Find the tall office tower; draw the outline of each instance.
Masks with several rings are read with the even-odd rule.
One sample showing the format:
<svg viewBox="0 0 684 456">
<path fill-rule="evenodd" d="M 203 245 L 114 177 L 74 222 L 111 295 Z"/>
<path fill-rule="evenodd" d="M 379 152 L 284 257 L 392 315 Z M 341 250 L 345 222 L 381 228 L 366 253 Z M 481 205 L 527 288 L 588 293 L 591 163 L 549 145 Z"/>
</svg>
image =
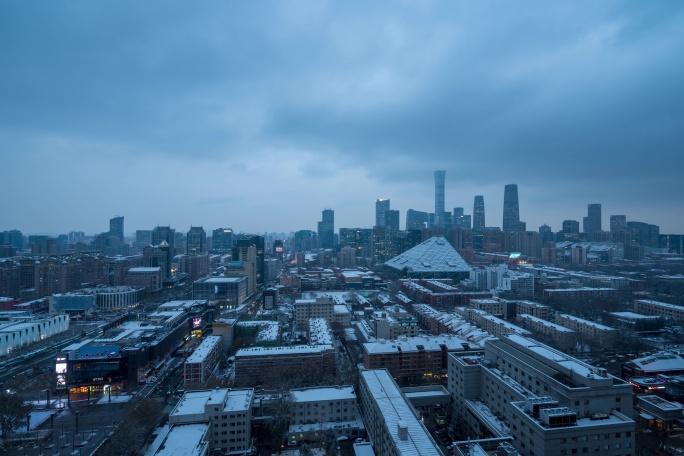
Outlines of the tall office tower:
<svg viewBox="0 0 684 456">
<path fill-rule="evenodd" d="M 646 247 L 658 247 L 659 228 L 657 225 L 653 225 L 642 222 L 631 221 L 627 223 L 627 229 L 631 234 L 631 240 L 635 245 Z"/>
<path fill-rule="evenodd" d="M 348 246 L 353 247 L 356 251 L 356 258 L 370 258 L 372 251 L 372 229 L 364 228 L 340 228 L 339 236 L 340 238 L 339 245 L 342 247 Z"/>
<path fill-rule="evenodd" d="M 337 257 L 337 266 L 343 268 L 353 267 L 356 266 L 356 250 L 350 246 L 346 246 L 341 249 Z"/>
<path fill-rule="evenodd" d="M 545 224 L 541 226 L 540 226 L 538 231 L 541 236 L 542 243 L 554 242 L 554 235 L 550 226 L 549 226 Z"/>
<path fill-rule="evenodd" d="M 385 214 L 386 211 L 390 210 L 390 199 L 376 199 L 376 217 L 375 226 L 384 227 L 385 221 L 386 221 Z"/>
<path fill-rule="evenodd" d="M 191 227 L 189 231 L 188 231 L 186 240 L 187 244 L 186 253 L 190 255 L 202 254 L 207 252 L 206 241 L 206 233 L 203 227 Z"/>
<path fill-rule="evenodd" d="M 212 253 L 219 254 L 231 254 L 233 245 L 233 237 L 234 231 L 230 228 L 218 228 L 212 231 Z"/>
<path fill-rule="evenodd" d="M 4 244 L 13 246 L 17 250 L 22 250 L 24 246 L 24 241 L 23 234 L 18 230 L 11 230 L 9 231 L 0 232 L 0 244 Z"/>
<path fill-rule="evenodd" d="M 434 172 L 435 186 L 435 216 L 434 225 L 440 227 L 444 226 L 445 198 L 445 170 L 438 170 Z"/>
<path fill-rule="evenodd" d="M 417 211 L 412 209 L 408 209 L 406 217 L 406 230 L 419 229 L 427 228 L 426 227 L 428 220 L 428 216 L 427 212 Z"/>
<path fill-rule="evenodd" d="M 327 249 L 328 248 L 332 248 L 334 245 L 334 211 L 331 209 L 326 209 L 322 211 L 322 221 L 318 223 L 318 234 L 321 248 Z"/>
<path fill-rule="evenodd" d="M 473 221 L 473 229 L 482 229 L 486 226 L 485 221 L 485 212 L 484 199 L 482 195 L 478 195 L 474 198 Z"/>
<path fill-rule="evenodd" d="M 171 275 L 171 266 L 172 260 L 175 255 L 175 230 L 170 228 L 169 226 L 157 226 L 152 231 L 152 244 L 155 246 L 160 246 L 164 252 L 166 257 L 165 259 L 164 266 L 165 270 L 162 271 L 164 278 L 169 278 Z"/>
<path fill-rule="evenodd" d="M 583 232 L 587 234 L 591 234 L 598 231 L 601 231 L 601 204 L 588 204 L 588 216 L 583 218 Z"/>
<path fill-rule="evenodd" d="M 398 210 L 389 210 L 385 212 L 385 228 L 397 231 L 399 231 L 400 221 L 400 215 Z"/>
<path fill-rule="evenodd" d="M 136 230 L 135 247 L 141 249 L 144 247 L 152 244 L 152 230 Z"/>
<path fill-rule="evenodd" d="M 118 238 L 122 243 L 124 240 L 124 216 L 116 216 L 110 220 L 109 225 L 110 226 L 109 230 L 109 234 Z"/>
<path fill-rule="evenodd" d="M 81 231 L 72 231 L 68 233 L 69 238 L 69 242 L 72 243 L 82 241 L 85 236 L 85 233 Z"/>
<path fill-rule="evenodd" d="M 464 215 L 464 209 L 460 207 L 456 207 L 453 211 L 452 228 L 463 229 L 471 229 L 471 215 Z"/>
<path fill-rule="evenodd" d="M 311 250 L 314 248 L 313 243 L 316 233 L 310 230 L 300 230 L 294 233 L 294 252 L 306 252 Z"/>
<path fill-rule="evenodd" d="M 242 238 L 237 240 L 236 245 L 233 249 L 233 261 L 238 261 L 243 263 L 241 272 L 248 276 L 247 290 L 249 295 L 255 292 L 257 284 L 263 283 L 263 279 L 259 277 L 258 267 L 257 267 L 259 260 L 257 250 L 257 246 L 248 238 Z"/>
<path fill-rule="evenodd" d="M 562 237 L 562 240 L 567 241 L 578 241 L 580 238 L 579 233 L 580 231 L 579 226 L 579 222 L 575 220 L 564 220 L 562 224 L 562 229 L 561 233 Z"/>
<path fill-rule="evenodd" d="M 518 189 L 517 184 L 509 184 L 505 186 L 503 209 L 503 218 L 502 231 L 519 231 L 521 226 L 519 215 L 519 208 Z"/>
<path fill-rule="evenodd" d="M 283 240 L 279 239 L 277 239 L 273 241 L 272 248 L 272 256 L 281 261 L 283 260 L 284 252 L 284 244 Z"/>
<path fill-rule="evenodd" d="M 255 246 L 256 250 L 256 266 L 257 284 L 263 284 L 265 279 L 265 237 L 260 235 L 250 234 L 239 234 L 236 243 L 237 252 L 249 246 Z M 233 250 L 233 259 L 237 261 L 241 261 L 238 255 L 237 256 L 235 247 Z"/>
<path fill-rule="evenodd" d="M 175 250 L 173 251 L 173 255 L 183 254 L 187 253 L 186 250 L 186 235 L 182 232 L 175 232 L 174 239 L 174 245 Z"/>
<path fill-rule="evenodd" d="M 627 223 L 625 215 L 610 215 L 610 232 L 612 233 L 626 231 L 627 229 Z"/>
<path fill-rule="evenodd" d="M 383 263 L 397 255 L 397 243 L 398 231 L 392 230 L 385 227 L 375 227 L 372 231 L 372 257 L 375 264 Z"/>
</svg>

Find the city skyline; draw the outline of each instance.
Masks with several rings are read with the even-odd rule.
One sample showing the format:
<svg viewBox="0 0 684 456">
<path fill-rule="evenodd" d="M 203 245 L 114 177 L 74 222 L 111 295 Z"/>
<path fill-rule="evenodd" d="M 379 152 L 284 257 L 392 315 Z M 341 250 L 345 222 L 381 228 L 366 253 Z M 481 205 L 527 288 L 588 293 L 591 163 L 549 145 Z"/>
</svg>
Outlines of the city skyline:
<svg viewBox="0 0 684 456">
<path fill-rule="evenodd" d="M 545 223 L 558 232 L 564 219 L 583 221 L 589 204 L 601 204 L 604 231 L 611 215 L 624 214 L 628 220 L 657 224 L 663 233 L 684 233 L 682 164 L 684 96 L 678 84 L 684 77 L 684 62 L 678 57 L 683 44 L 684 4 L 603 3 L 582 2 L 569 5 L 537 3 L 527 9 L 505 4 L 377 4 L 363 9 L 348 3 L 235 5 L 211 2 L 210 7 L 186 9 L 125 2 L 104 6 L 78 1 L 65 4 L 4 3 L 0 8 L 0 46 L 6 71 L 0 74 L 0 154 L 6 191 L 13 194 L 0 199 L 0 230 L 58 234 L 76 230 L 94 234 L 108 231 L 107 221 L 118 214 L 126 217 L 125 233 L 167 225 L 184 232 L 198 225 L 208 230 L 228 226 L 240 232 L 315 230 L 323 208 L 335 210 L 335 227 L 373 227 L 376 199 L 390 198 L 404 228 L 407 209 L 430 212 L 435 205 L 434 170 L 446 170 L 444 202 L 447 212 L 462 206 L 470 216 L 475 195 L 484 196 L 488 225 L 499 226 L 502 215 L 504 185 L 518 184 L 520 217 L 532 232 Z"/>
</svg>

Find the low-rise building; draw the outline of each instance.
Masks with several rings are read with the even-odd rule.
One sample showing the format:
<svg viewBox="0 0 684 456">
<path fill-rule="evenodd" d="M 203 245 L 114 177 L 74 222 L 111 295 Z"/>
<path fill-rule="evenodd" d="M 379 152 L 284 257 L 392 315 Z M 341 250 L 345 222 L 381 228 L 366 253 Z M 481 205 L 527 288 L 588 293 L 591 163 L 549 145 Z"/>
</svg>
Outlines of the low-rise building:
<svg viewBox="0 0 684 456">
<path fill-rule="evenodd" d="M 224 309 L 234 309 L 246 301 L 248 297 L 248 278 L 245 276 L 237 277 L 215 277 L 197 280 L 193 284 L 193 299 L 205 299 L 219 302 L 219 308 Z"/>
<path fill-rule="evenodd" d="M 614 288 L 599 288 L 579 287 L 577 288 L 556 288 L 554 289 L 550 288 L 544 290 L 544 298 L 551 299 L 587 299 L 608 298 L 606 299 L 615 298 L 618 294 L 618 290 Z"/>
<path fill-rule="evenodd" d="M 525 300 L 516 301 L 516 315 L 529 314 L 535 317 L 542 319 L 547 319 L 549 315 L 549 306 L 530 301 Z"/>
<path fill-rule="evenodd" d="M 671 376 L 676 375 L 684 375 L 684 359 L 680 354 L 671 352 L 660 352 L 653 355 L 635 359 L 627 362 L 622 365 L 622 378 L 627 379 L 634 377 L 655 377 L 659 374 Z"/>
<path fill-rule="evenodd" d="M 465 353 L 450 353 L 449 358 L 449 391 L 454 399 L 455 412 L 464 418 L 471 437 L 480 438 L 512 436 L 512 443 L 517 451 L 526 456 L 553 454 L 566 455 L 599 452 L 609 455 L 622 456 L 635 453 L 636 424 L 630 417 L 632 413 L 632 385 L 611 375 L 603 369 L 596 368 L 533 340 L 516 335 L 506 335 L 496 339 L 486 341 L 484 351 Z"/>
<path fill-rule="evenodd" d="M 363 344 L 364 358 L 364 368 L 369 369 L 387 369 L 393 377 L 403 382 L 431 379 L 434 383 L 442 381 L 446 372 L 447 353 L 454 351 L 462 351 L 470 342 L 456 335 L 443 335 L 442 336 L 408 337 L 402 336 L 394 341 L 381 340 Z"/>
<path fill-rule="evenodd" d="M 523 327 L 537 334 L 542 334 L 551 339 L 553 346 L 558 349 L 566 351 L 571 349 L 575 346 L 577 339 L 577 335 L 575 331 L 565 327 L 537 317 L 529 314 L 519 314 L 516 321 Z"/>
<path fill-rule="evenodd" d="M 297 346 L 275 347 L 256 347 L 240 349 L 235 353 L 235 380 L 238 385 L 268 385 L 271 378 L 294 374 L 298 372 L 308 372 L 314 369 L 316 374 L 323 375 L 334 374 L 336 369 L 335 356 L 335 350 L 332 345 L 318 345 L 314 346 L 302 345 Z"/>
<path fill-rule="evenodd" d="M 680 324 L 684 324 L 684 306 L 676 305 L 657 301 L 641 299 L 638 299 L 634 301 L 633 311 L 637 313 L 647 315 L 657 316 L 672 320 Z"/>
<path fill-rule="evenodd" d="M 481 310 L 469 308 L 465 312 L 466 319 L 479 327 L 484 331 L 492 335 L 497 337 L 508 334 L 516 334 L 527 337 L 532 335 L 531 332 L 519 326 L 513 324 L 503 319 L 487 313 Z"/>
<path fill-rule="evenodd" d="M 201 388 L 209 377 L 216 366 L 222 353 L 222 346 L 221 337 L 217 336 L 207 336 L 205 339 L 186 360 L 184 366 L 184 386 L 186 390 L 192 388 Z"/>
<path fill-rule="evenodd" d="M 291 390 L 291 409 L 290 424 L 287 439 L 289 443 L 294 444 L 303 440 L 308 441 L 323 441 L 330 430 L 334 433 L 336 438 L 345 437 L 352 439 L 362 436 L 364 428 L 356 403 L 356 395 L 352 386 L 340 386 L 338 387 L 328 387 L 297 389 Z"/>
<path fill-rule="evenodd" d="M 21 311 L 8 311 L 3 312 L 5 321 L 0 321 L 0 357 L 7 356 L 11 353 L 20 348 L 24 348 L 36 343 L 64 332 L 69 329 L 69 316 L 65 314 L 45 316 L 34 316 Z"/>
<path fill-rule="evenodd" d="M 398 456 L 429 455 L 442 456 L 443 454 L 417 415 L 415 410 L 398 387 L 390 373 L 385 368 L 360 371 L 360 409 L 366 428 L 368 437 L 376 455 L 394 455 Z"/>
<path fill-rule="evenodd" d="M 93 288 L 86 288 L 62 294 L 56 294 L 50 297 L 50 308 L 52 312 L 57 313 L 67 312 L 68 313 L 89 313 L 95 311 L 106 311 L 135 308 L 145 297 L 145 290 L 143 287 L 121 286 L 108 287 L 104 286 L 100 286 Z"/>
<path fill-rule="evenodd" d="M 162 290 L 163 284 L 163 273 L 160 267 L 130 267 L 125 273 L 123 281 L 124 285 L 144 288 L 147 294 L 155 293 Z"/>
<path fill-rule="evenodd" d="M 556 314 L 555 318 L 555 322 L 560 325 L 573 330 L 583 339 L 589 343 L 602 347 L 611 348 L 615 345 L 618 333 L 616 329 L 584 319 L 567 314 Z"/>
<path fill-rule="evenodd" d="M 639 418 L 649 427 L 661 431 L 668 431 L 672 430 L 676 422 L 680 421 L 684 413 L 684 407 L 681 403 L 668 401 L 658 396 L 652 395 L 638 395 L 636 407 L 639 412 Z"/>
<path fill-rule="evenodd" d="M 296 300 L 294 304 L 294 321 L 296 326 L 300 328 L 305 328 L 311 318 L 323 318 L 330 322 L 333 321 L 334 314 L 335 302 L 333 298 L 322 297 L 324 298 L 304 299 Z"/>
<path fill-rule="evenodd" d="M 208 435 L 210 451 L 230 455 L 247 454 L 252 447 L 251 429 L 252 409 L 254 398 L 254 389 L 221 389 L 217 388 L 212 390 L 186 392 L 171 412 L 169 416 L 169 424 L 173 427 L 197 423 L 208 423 L 209 427 Z"/>
</svg>

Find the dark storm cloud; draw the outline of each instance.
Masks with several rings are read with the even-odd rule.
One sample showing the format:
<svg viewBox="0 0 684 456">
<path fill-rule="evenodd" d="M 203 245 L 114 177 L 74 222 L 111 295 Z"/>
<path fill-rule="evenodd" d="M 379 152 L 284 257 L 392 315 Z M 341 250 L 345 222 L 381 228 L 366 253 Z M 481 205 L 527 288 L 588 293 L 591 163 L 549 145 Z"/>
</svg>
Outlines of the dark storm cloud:
<svg viewBox="0 0 684 456">
<path fill-rule="evenodd" d="M 517 182 L 529 212 L 544 212 L 529 217 L 532 222 L 572 218 L 551 212 L 559 204 L 585 211 L 590 201 L 636 213 L 655 201 L 677 204 L 684 187 L 681 180 L 684 108 L 683 5 L 671 2 L 535 2 L 526 4 L 433 2 L 373 3 L 283 2 L 244 4 L 218 2 L 183 8 L 163 2 L 97 4 L 90 2 L 4 3 L 0 8 L 0 137 L 4 162 L 18 177 L 29 156 L 38 164 L 59 153 L 63 163 L 88 161 L 94 169 L 102 168 L 108 159 L 119 158 L 129 187 L 169 179 L 168 172 L 136 174 L 129 169 L 143 164 L 182 170 L 206 161 L 197 180 L 217 183 L 215 189 L 185 188 L 188 205 L 225 205 L 225 210 L 249 210 L 249 199 L 284 198 L 272 203 L 278 207 L 305 197 L 316 217 L 324 206 L 351 207 L 345 198 L 359 197 L 364 205 L 381 196 L 391 197 L 396 208 L 431 210 L 432 170 L 447 169 L 447 204 L 470 206 L 474 195 L 500 189 L 485 198 L 498 211 L 505 183 Z M 309 177 L 312 182 L 356 182 L 354 195 L 320 187 L 315 195 L 295 193 Z M 666 212 L 655 222 L 684 230 L 684 220 L 675 220 Z M 250 185 L 248 179 L 262 179 L 257 192 L 238 193 Z M 221 180 L 231 183 L 230 196 L 213 194 L 222 191 Z M 122 207 L 118 212 L 141 213 L 147 209 Z M 302 227 L 298 220 L 283 222 L 288 229 Z M 4 202 L 2 207 L 20 216 L 22 212 Z M 362 219 L 341 224 L 365 225 Z M 499 215 L 488 218 L 498 225 Z"/>
</svg>

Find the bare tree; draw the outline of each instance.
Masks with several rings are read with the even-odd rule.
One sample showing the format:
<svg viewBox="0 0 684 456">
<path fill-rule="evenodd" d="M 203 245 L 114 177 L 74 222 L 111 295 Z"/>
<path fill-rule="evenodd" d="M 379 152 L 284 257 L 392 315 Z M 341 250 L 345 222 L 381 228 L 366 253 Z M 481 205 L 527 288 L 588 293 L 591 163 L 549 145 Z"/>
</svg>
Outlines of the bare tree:
<svg viewBox="0 0 684 456">
<path fill-rule="evenodd" d="M 323 447 L 326 456 L 337 456 L 337 440 L 335 434 L 332 429 L 328 429 L 324 436 Z"/>
<path fill-rule="evenodd" d="M 96 456 L 140 456 L 143 452 L 147 440 L 161 420 L 163 405 L 161 402 L 151 399 L 143 399 L 127 414 L 117 427 L 114 436 L 104 445 L 97 450 Z"/>
<path fill-rule="evenodd" d="M 8 393 L 2 392 L 0 395 L 0 428 L 5 446 L 6 446 L 13 431 L 29 423 L 30 412 L 33 408 L 33 404 L 25 403 L 21 396 L 15 393 Z"/>
<path fill-rule="evenodd" d="M 268 420 L 268 428 L 271 434 L 271 443 L 273 448 L 278 449 L 289 426 L 293 407 L 292 398 L 289 392 L 282 391 L 270 404 L 270 417 Z"/>
</svg>

